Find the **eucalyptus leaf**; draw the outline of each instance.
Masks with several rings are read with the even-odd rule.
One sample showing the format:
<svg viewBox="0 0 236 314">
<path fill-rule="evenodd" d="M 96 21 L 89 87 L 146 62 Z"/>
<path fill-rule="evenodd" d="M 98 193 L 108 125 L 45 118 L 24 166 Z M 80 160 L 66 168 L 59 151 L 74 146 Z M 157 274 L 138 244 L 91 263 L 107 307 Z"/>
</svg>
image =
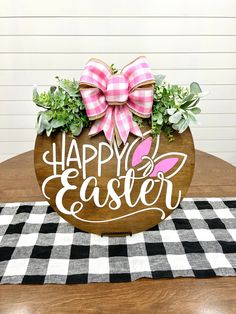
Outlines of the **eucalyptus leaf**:
<svg viewBox="0 0 236 314">
<path fill-rule="evenodd" d="M 199 107 L 195 107 L 191 109 L 190 109 L 192 113 L 197 114 L 198 114 L 202 111 L 201 110 Z"/>
<path fill-rule="evenodd" d="M 51 116 L 51 113 L 50 114 L 50 115 L 49 115 L 47 111 L 43 111 L 45 112 L 42 112 L 41 116 L 42 120 L 41 121 L 43 122 L 41 122 L 44 127 L 46 128 L 50 125 L 49 122 L 50 117 L 48 116 Z"/>
<path fill-rule="evenodd" d="M 176 111 L 176 108 L 170 108 L 166 110 L 169 115 L 173 115 Z"/>
<path fill-rule="evenodd" d="M 189 124 L 185 119 L 181 119 L 178 123 L 172 126 L 172 127 L 180 133 L 184 132 L 188 126 Z"/>
<path fill-rule="evenodd" d="M 180 127 L 179 132 L 179 133 L 183 133 L 188 127 L 189 125 L 188 121 L 185 120 L 182 126 Z"/>
<path fill-rule="evenodd" d="M 185 123 L 185 119 L 183 118 L 177 123 L 172 125 L 173 129 L 177 130 L 178 132 L 184 124 Z"/>
<path fill-rule="evenodd" d="M 162 74 L 156 74 L 158 75 L 154 75 L 156 85 L 161 85 L 161 84 L 164 80 L 166 76 Z"/>
<path fill-rule="evenodd" d="M 189 104 L 188 105 L 186 108 L 192 108 L 196 106 L 200 100 L 200 98 L 198 98 Z"/>
<path fill-rule="evenodd" d="M 82 126 L 82 122 L 79 126 L 74 124 L 70 125 L 70 130 L 74 136 L 79 136 L 82 131 L 83 125 Z"/>
<path fill-rule="evenodd" d="M 188 120 L 188 115 L 187 111 L 184 111 L 183 114 L 184 119 L 187 120 Z"/>
<path fill-rule="evenodd" d="M 190 102 L 195 99 L 196 95 L 192 93 L 188 95 L 182 100 L 182 104 L 184 104 L 188 102 Z"/>
<path fill-rule="evenodd" d="M 53 119 L 50 124 L 53 129 L 58 128 L 64 125 L 65 123 L 65 121 L 61 120 L 59 120 Z"/>
<path fill-rule="evenodd" d="M 173 114 L 173 115 L 169 117 L 169 122 L 172 123 L 176 124 L 177 123 L 181 120 L 182 116 L 182 113 L 178 111 L 177 112 Z"/>
<path fill-rule="evenodd" d="M 190 93 L 193 94 L 197 95 L 202 92 L 202 91 L 198 83 L 196 82 L 192 82 L 190 85 Z"/>
<path fill-rule="evenodd" d="M 188 111 L 188 118 L 189 122 L 191 122 L 196 123 L 197 121 L 196 117 L 195 117 L 194 113 L 193 113 L 190 111 Z"/>
<path fill-rule="evenodd" d="M 50 110 L 48 110 L 44 112 L 45 120 L 46 118 L 48 122 L 49 121 L 51 120 L 53 116 L 53 112 Z"/>
<path fill-rule="evenodd" d="M 37 87 L 34 87 L 33 92 L 33 98 L 34 100 L 38 98 L 39 94 L 38 95 Z"/>
<path fill-rule="evenodd" d="M 48 128 L 47 130 L 46 128 L 46 133 L 48 137 L 51 135 L 53 129 L 52 128 Z"/>
<path fill-rule="evenodd" d="M 46 111 L 41 111 L 43 112 L 39 112 L 38 114 L 36 127 L 38 135 L 39 134 L 40 134 L 50 126 L 50 125 L 46 116 Z"/>
<path fill-rule="evenodd" d="M 42 118 L 41 116 L 42 112 L 39 112 L 37 116 L 36 128 L 37 134 L 41 134 L 45 129 L 42 125 L 41 122 Z"/>
</svg>

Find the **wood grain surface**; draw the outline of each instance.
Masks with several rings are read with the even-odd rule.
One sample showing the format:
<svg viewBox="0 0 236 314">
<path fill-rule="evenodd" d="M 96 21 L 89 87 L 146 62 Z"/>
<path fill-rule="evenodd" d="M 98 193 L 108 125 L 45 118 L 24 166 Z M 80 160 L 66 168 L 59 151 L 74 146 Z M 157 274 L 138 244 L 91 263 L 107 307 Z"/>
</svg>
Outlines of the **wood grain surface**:
<svg viewBox="0 0 236 314">
<path fill-rule="evenodd" d="M 13 313 L 138 313 L 192 313 L 197 314 L 202 313 L 221 314 L 236 313 L 236 277 L 219 277 L 207 279 L 182 278 L 170 279 L 160 279 L 156 280 L 144 279 L 129 283 L 110 284 L 106 283 L 98 283 L 83 285 L 32 285 L 28 286 L 20 285 L 10 285 L 0 286 L 0 314 Z M 203 152 L 196 151 L 196 165 L 193 180 L 187 195 L 189 197 L 213 197 L 236 196 L 236 168 L 224 161 Z M 33 157 L 33 151 L 30 151 L 0 164 L 0 201 L 3 202 L 44 200 L 39 188 L 34 172 Z"/>
<path fill-rule="evenodd" d="M 88 136 L 89 128 L 84 129 L 79 137 L 73 137 L 69 134 L 63 134 L 57 131 L 48 138 L 46 134 L 38 135 L 35 143 L 34 158 L 36 175 L 41 189 L 45 181 L 53 177 L 46 185 L 45 193 L 49 197 L 48 201 L 54 210 L 67 221 L 78 228 L 85 231 L 99 234 L 114 235 L 123 235 L 132 234 L 152 228 L 174 211 L 170 207 L 175 208 L 186 194 L 192 179 L 194 167 L 195 154 L 194 145 L 190 129 L 186 130 L 183 134 L 175 133 L 175 140 L 170 143 L 163 133 L 158 137 L 154 138 L 150 137 L 150 126 L 142 126 L 142 133 L 146 135 L 143 140 L 129 134 L 127 144 L 115 149 L 104 141 L 104 134 L 100 133 L 93 137 Z M 163 179 L 158 179 L 157 175 L 150 177 L 157 164 L 169 162 L 174 159 L 175 164 L 163 174 Z M 72 172 L 64 179 L 77 188 L 72 190 L 69 185 L 61 200 L 57 200 L 58 194 L 63 189 L 62 178 L 68 171 Z M 87 201 L 82 198 L 80 193 L 86 181 L 89 183 L 85 190 Z M 147 155 L 150 159 L 141 161 L 140 154 Z M 133 157 L 138 155 L 138 165 L 132 163 Z M 93 195 L 96 187 L 98 206 Z M 75 204 L 75 210 L 75 216 L 69 213 Z M 110 209 L 111 204 L 120 207 L 116 209 Z M 151 175 L 143 175 L 146 168 Z M 119 164 L 117 156 L 123 156 Z M 112 190 L 116 196 L 112 198 L 110 194 Z M 129 206 L 126 196 L 131 200 Z M 147 166 L 138 172 L 138 168 Z M 120 183 L 114 182 L 109 186 L 114 179 Z M 104 164 L 104 160 L 110 160 Z M 145 205 L 145 201 L 151 205 Z M 130 174 L 133 178 L 128 179 Z M 60 207 L 66 212 L 64 214 Z M 151 161 L 154 166 L 151 168 Z M 146 190 L 150 191 L 145 195 Z M 91 158 L 92 160 L 86 163 Z"/>
</svg>

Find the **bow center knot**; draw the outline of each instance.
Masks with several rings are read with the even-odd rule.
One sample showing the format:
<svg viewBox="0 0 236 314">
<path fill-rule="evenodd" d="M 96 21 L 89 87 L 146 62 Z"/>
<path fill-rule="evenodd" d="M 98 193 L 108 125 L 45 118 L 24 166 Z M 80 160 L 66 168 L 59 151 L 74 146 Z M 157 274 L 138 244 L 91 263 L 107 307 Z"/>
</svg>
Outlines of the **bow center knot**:
<svg viewBox="0 0 236 314">
<path fill-rule="evenodd" d="M 127 102 L 128 96 L 128 82 L 124 75 L 122 74 L 116 74 L 111 76 L 108 80 L 105 95 L 106 101 L 111 105 L 122 105 Z"/>
</svg>

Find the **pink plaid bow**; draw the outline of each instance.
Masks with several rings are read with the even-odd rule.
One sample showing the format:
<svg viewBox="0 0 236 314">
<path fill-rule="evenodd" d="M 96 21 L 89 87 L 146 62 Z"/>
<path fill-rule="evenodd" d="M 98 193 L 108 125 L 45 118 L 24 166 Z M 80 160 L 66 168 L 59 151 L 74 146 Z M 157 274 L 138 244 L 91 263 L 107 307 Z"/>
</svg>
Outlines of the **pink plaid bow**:
<svg viewBox="0 0 236 314">
<path fill-rule="evenodd" d="M 145 57 L 139 57 L 123 68 L 120 74 L 113 75 L 110 67 L 103 62 L 97 59 L 91 59 L 87 63 L 80 79 L 80 90 L 87 115 L 90 120 L 96 120 L 92 126 L 89 135 L 94 135 L 103 131 L 107 140 L 111 143 L 115 135 L 119 146 L 122 141 L 125 145 L 130 132 L 138 137 L 143 135 L 137 123 L 132 120 L 132 112 L 137 115 L 144 118 L 150 117 L 152 111 L 153 97 L 153 88 L 154 78 L 149 68 L 148 62 Z"/>
</svg>

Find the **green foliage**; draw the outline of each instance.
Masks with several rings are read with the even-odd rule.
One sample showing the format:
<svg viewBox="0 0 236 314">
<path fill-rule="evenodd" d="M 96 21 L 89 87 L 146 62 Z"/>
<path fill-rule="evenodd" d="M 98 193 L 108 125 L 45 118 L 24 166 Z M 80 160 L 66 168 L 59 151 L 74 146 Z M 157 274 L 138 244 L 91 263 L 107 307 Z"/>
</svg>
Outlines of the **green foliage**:
<svg viewBox="0 0 236 314">
<path fill-rule="evenodd" d="M 39 94 L 36 88 L 33 91 L 33 100 L 36 105 L 47 110 L 38 112 L 36 128 L 38 135 L 45 131 L 48 136 L 57 129 L 61 131 L 70 132 L 75 136 L 79 135 L 84 127 L 88 126 L 89 122 L 84 107 L 79 89 L 78 83 L 74 80 L 73 81 L 65 79 L 60 80 L 57 76 L 58 85 L 50 87 L 49 92 L 43 92 Z"/>
<path fill-rule="evenodd" d="M 111 63 L 110 68 L 111 70 L 113 75 L 118 73 L 118 70 L 113 63 L 112 65 Z"/>
<path fill-rule="evenodd" d="M 153 135 L 158 135 L 162 131 L 164 132 L 170 141 L 174 140 L 173 134 L 175 130 L 181 133 L 185 131 L 191 122 L 195 123 L 197 122 L 196 115 L 200 113 L 201 109 L 195 105 L 197 105 L 200 99 L 203 94 L 200 87 L 198 83 L 195 82 L 191 83 L 190 88 L 178 86 L 179 85 L 170 85 L 163 82 L 164 76 L 159 75 L 156 79 L 156 83 L 154 89 L 154 98 L 152 114 L 152 131 Z"/>
<path fill-rule="evenodd" d="M 142 127 L 143 125 L 143 118 L 140 117 L 134 114 L 132 115 L 133 121 L 135 121 L 139 127 Z"/>
<path fill-rule="evenodd" d="M 145 119 L 151 126 L 153 136 L 157 136 L 162 130 L 170 141 L 174 140 L 174 131 L 181 133 L 186 130 L 190 123 L 196 123 L 196 117 L 201 111 L 197 105 L 200 99 L 203 95 L 199 84 L 195 82 L 191 83 L 189 88 L 176 85 L 171 85 L 164 82 L 165 76 L 160 74 L 155 77 L 155 81 L 153 101 L 152 115 L 150 119 Z M 36 105 L 44 109 L 38 113 L 36 127 L 38 135 L 45 131 L 48 136 L 57 129 L 61 131 L 70 132 L 75 136 L 79 135 L 83 128 L 90 125 L 82 100 L 79 88 L 78 82 L 66 79 L 60 79 L 56 76 L 57 82 L 57 86 L 51 86 L 49 91 L 38 93 L 36 87 L 33 91 L 33 100 Z M 143 118 L 133 114 L 133 120 L 141 127 L 143 123 Z M 119 72 L 112 63 L 111 68 L 113 74 Z"/>
</svg>

